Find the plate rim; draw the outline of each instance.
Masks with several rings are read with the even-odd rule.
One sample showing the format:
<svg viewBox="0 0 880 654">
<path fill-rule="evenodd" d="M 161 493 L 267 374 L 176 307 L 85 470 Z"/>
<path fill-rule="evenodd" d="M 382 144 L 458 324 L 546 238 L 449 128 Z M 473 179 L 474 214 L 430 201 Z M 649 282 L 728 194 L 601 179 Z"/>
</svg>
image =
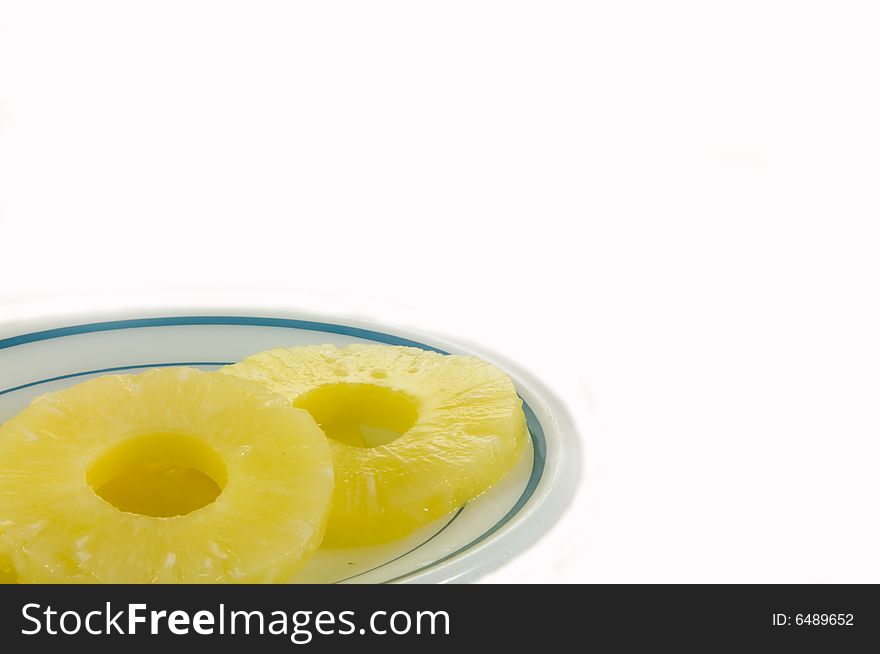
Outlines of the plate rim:
<svg viewBox="0 0 880 654">
<path fill-rule="evenodd" d="M 443 583 L 471 581 L 496 569 L 540 539 L 562 515 L 572 499 L 580 474 L 579 442 L 570 415 L 554 393 L 530 373 L 508 359 L 479 346 L 450 340 L 423 332 L 337 314 L 330 315 L 263 307 L 158 307 L 123 310 L 68 312 L 0 324 L 0 351 L 31 343 L 88 333 L 150 327 L 181 327 L 189 325 L 219 326 L 272 327 L 336 333 L 377 342 L 412 346 L 444 353 L 475 354 L 497 365 L 510 374 L 528 412 L 532 413 L 541 434 L 531 434 L 535 448 L 533 465 L 542 464 L 538 479 L 534 480 L 534 467 L 525 488 L 515 504 L 496 524 L 462 547 L 424 566 L 380 583 Z"/>
</svg>

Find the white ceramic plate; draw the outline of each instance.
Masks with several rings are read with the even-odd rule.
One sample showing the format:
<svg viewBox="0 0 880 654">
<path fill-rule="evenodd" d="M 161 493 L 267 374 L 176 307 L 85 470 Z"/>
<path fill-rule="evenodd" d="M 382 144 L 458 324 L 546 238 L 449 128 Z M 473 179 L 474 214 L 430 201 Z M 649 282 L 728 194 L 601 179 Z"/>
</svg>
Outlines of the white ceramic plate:
<svg viewBox="0 0 880 654">
<path fill-rule="evenodd" d="M 302 344 L 372 342 L 412 346 L 449 353 L 477 354 L 503 367 L 513 378 L 523 400 L 532 442 L 520 465 L 494 488 L 455 512 L 400 541 L 376 547 L 319 551 L 296 581 L 324 583 L 452 582 L 472 579 L 494 568 L 530 545 L 558 518 L 568 501 L 577 479 L 576 437 L 562 407 L 539 383 L 507 362 L 433 338 L 351 320 L 297 315 L 200 309 L 196 316 L 178 312 L 143 311 L 134 316 L 87 315 L 0 328 L 0 424 L 27 406 L 34 397 L 102 374 L 139 371 L 160 366 L 186 365 L 212 370 L 262 350 Z"/>
</svg>

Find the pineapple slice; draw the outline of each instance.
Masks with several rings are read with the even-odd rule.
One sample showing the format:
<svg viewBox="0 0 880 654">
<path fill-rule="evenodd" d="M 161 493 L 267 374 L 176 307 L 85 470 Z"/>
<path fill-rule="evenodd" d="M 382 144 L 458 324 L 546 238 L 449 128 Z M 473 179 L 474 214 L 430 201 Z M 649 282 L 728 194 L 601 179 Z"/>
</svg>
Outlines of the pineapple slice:
<svg viewBox="0 0 880 654">
<path fill-rule="evenodd" d="M 257 354 L 221 371 L 256 381 L 287 397 L 297 407 L 307 409 L 329 437 L 335 465 L 336 486 L 324 545 L 332 546 L 363 545 L 391 541 L 456 509 L 497 483 L 518 462 L 528 435 L 520 399 L 510 378 L 499 369 L 475 357 L 445 355 L 410 347 L 356 344 L 341 349 L 331 345 L 283 348 Z"/>
<path fill-rule="evenodd" d="M 321 542 L 333 488 L 332 458 L 324 435 L 306 411 L 293 409 L 286 400 L 246 381 L 186 368 L 165 368 L 138 375 L 104 376 L 35 400 L 28 409 L 0 427 L 0 558 L 8 557 L 20 582 L 194 583 L 287 581 Z"/>
</svg>

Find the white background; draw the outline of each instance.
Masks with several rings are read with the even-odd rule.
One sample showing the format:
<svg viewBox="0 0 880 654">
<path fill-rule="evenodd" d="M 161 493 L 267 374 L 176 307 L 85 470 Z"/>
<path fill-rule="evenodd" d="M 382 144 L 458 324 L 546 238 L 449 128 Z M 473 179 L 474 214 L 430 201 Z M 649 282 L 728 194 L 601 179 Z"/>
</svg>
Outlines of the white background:
<svg viewBox="0 0 880 654">
<path fill-rule="evenodd" d="M 880 188 L 880 20 L 875 3 L 794 1 L 406 2 L 0 1 L 0 320 L 36 299 L 84 296 L 238 292 L 283 294 L 293 307 L 339 310 L 478 342 L 519 361 L 556 389 L 578 419 L 584 454 L 582 485 L 567 515 L 539 545 L 487 579 L 491 581 L 815 581 L 880 582 L 880 482 L 880 315 L 878 311 Z"/>
</svg>

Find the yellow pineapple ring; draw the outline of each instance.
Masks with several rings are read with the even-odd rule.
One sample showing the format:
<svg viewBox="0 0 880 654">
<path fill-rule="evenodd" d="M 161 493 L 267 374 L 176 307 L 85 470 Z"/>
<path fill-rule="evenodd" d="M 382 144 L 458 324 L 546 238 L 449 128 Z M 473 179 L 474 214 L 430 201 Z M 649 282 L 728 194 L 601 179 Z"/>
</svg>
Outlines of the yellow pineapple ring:
<svg viewBox="0 0 880 654">
<path fill-rule="evenodd" d="M 21 582 L 191 583 L 287 581 L 321 542 L 333 488 L 332 457 L 324 435 L 306 411 L 293 409 L 286 400 L 246 381 L 186 368 L 167 368 L 136 375 L 103 376 L 34 400 L 30 407 L 0 427 L 0 556 L 8 556 Z"/>
<path fill-rule="evenodd" d="M 455 510 L 499 481 L 519 459 L 528 435 L 520 400 L 508 375 L 477 357 L 446 355 L 410 347 L 356 344 L 340 349 L 333 345 L 305 346 L 262 352 L 222 371 L 253 380 L 288 398 L 297 407 L 308 409 L 329 437 L 334 459 L 336 486 L 324 544 L 329 546 L 360 545 L 390 541 Z"/>
</svg>

